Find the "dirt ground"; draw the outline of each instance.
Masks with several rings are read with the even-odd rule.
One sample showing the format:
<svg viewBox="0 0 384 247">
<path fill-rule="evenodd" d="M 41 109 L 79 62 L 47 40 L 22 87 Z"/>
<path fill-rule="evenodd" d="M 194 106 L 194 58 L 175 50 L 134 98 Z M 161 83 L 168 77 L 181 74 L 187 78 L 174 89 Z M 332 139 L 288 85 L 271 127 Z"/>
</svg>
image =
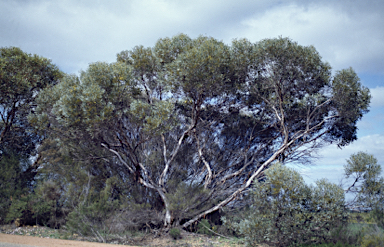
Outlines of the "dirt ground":
<svg viewBox="0 0 384 247">
<path fill-rule="evenodd" d="M 118 246 L 115 244 L 107 244 L 91 242 L 69 240 L 65 240 L 48 238 L 44 238 L 36 237 L 5 234 L 0 234 L 0 243 L 4 243 L 21 244 L 32 246 L 53 247 L 72 247 L 76 246 L 81 247 L 109 247 Z M 188 238 L 183 240 L 179 240 L 175 241 L 170 239 L 159 238 L 152 241 L 148 241 L 144 246 L 184 246 L 188 247 L 197 246 L 221 246 L 225 247 L 234 246 L 239 246 L 239 245 L 217 241 L 213 241 L 207 238 L 198 238 L 194 239 Z M 133 244 L 128 246 L 134 246 Z"/>
<path fill-rule="evenodd" d="M 0 243 L 4 243 L 21 244 L 33 246 L 54 247 L 66 247 L 70 246 L 75 247 L 73 246 L 86 247 L 98 247 L 117 246 L 112 244 L 107 244 L 88 242 L 81 241 L 65 240 L 47 238 L 33 237 L 29 236 L 25 236 L 6 234 L 1 234 L 0 232 Z"/>
<path fill-rule="evenodd" d="M 110 244 L 97 243 L 92 239 L 83 239 L 75 234 L 75 238 L 69 238 L 72 240 L 57 239 L 63 236 L 58 234 L 57 230 L 53 230 L 45 227 L 40 227 L 36 226 L 32 227 L 8 227 L 2 226 L 0 233 L 0 246 L 4 246 L 1 243 L 22 244 L 30 246 L 65 247 L 65 246 L 94 247 L 110 247 L 117 246 L 117 244 L 128 246 L 155 246 L 159 247 L 176 246 L 192 247 L 196 246 L 203 247 L 230 247 L 245 246 L 237 240 L 231 240 L 218 237 L 209 237 L 205 235 L 190 233 L 183 231 L 181 234 L 181 239 L 175 240 L 171 238 L 168 234 L 164 234 L 161 236 L 154 237 L 153 235 L 138 236 L 134 238 L 129 238 L 124 241 L 114 241 Z"/>
</svg>

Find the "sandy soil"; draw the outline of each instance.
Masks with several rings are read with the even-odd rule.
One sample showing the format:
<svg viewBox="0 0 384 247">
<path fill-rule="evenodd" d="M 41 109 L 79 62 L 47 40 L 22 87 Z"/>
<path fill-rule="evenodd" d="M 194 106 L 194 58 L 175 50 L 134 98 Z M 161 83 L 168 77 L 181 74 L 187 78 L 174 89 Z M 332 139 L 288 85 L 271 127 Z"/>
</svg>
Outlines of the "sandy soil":
<svg viewBox="0 0 384 247">
<path fill-rule="evenodd" d="M 109 244 L 104 244 L 91 241 L 95 240 L 90 237 L 82 237 L 76 234 L 69 233 L 64 230 L 62 231 L 40 226 L 29 226 L 17 227 L 14 225 L 0 225 L 0 247 L 6 246 L 9 247 L 20 247 L 20 245 L 25 245 L 25 247 L 36 246 L 62 247 L 67 246 L 94 247 L 110 247 L 125 246 L 139 246 L 174 247 L 193 247 L 197 246 L 202 247 L 234 247 L 243 246 L 243 242 L 233 239 L 228 239 L 216 236 L 217 237 L 209 237 L 205 235 L 198 234 L 181 231 L 181 239 L 175 240 L 168 234 L 153 234 L 135 235 L 115 237 L 117 239 L 108 239 L 113 243 Z M 3 243 L 10 243 L 8 244 L 1 244 Z M 117 245 L 119 243 L 122 245 Z"/>
<path fill-rule="evenodd" d="M 57 239 L 43 238 L 27 236 L 14 235 L 6 234 L 1 234 L 0 232 L 0 242 L 10 243 L 17 244 L 22 244 L 35 246 L 54 247 L 66 247 L 70 246 L 75 247 L 73 246 L 86 247 L 107 247 L 116 246 L 118 245 L 111 244 L 107 244 L 88 242 L 81 241 L 63 240 Z"/>
<path fill-rule="evenodd" d="M 49 238 L 45 238 L 26 236 L 7 234 L 0 233 L 0 247 L 1 243 L 22 244 L 30 246 L 42 247 L 66 247 L 70 246 L 73 247 L 77 246 L 82 247 L 106 247 L 129 246 L 127 245 L 105 244 L 100 243 L 80 241 L 55 239 Z M 218 239 L 213 239 L 205 237 L 198 236 L 188 235 L 176 241 L 170 238 L 166 237 L 160 238 L 156 238 L 148 241 L 144 241 L 139 245 L 142 246 L 172 247 L 181 247 L 179 246 L 192 247 L 196 246 L 203 247 L 231 247 L 244 246 L 240 245 L 223 241 L 218 241 Z"/>
</svg>

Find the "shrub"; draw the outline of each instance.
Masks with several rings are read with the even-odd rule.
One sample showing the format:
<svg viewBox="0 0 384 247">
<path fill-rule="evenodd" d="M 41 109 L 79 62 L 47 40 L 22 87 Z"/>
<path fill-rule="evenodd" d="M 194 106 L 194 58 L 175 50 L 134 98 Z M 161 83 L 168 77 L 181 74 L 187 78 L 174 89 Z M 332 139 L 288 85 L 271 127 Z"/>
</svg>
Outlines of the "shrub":
<svg viewBox="0 0 384 247">
<path fill-rule="evenodd" d="M 212 232 L 207 229 L 211 229 L 211 226 L 208 220 L 206 219 L 201 219 L 199 223 L 198 222 L 197 230 L 198 228 L 197 232 L 201 234 L 212 235 Z"/>
<path fill-rule="evenodd" d="M 66 225 L 68 228 L 70 230 L 84 236 L 91 235 L 97 238 L 98 242 L 107 242 L 106 236 L 110 233 L 111 227 L 108 223 L 108 219 L 116 212 L 119 207 L 119 201 L 111 198 L 112 179 L 108 179 L 105 188 L 99 192 L 95 191 L 91 191 L 88 196 L 84 202 L 79 204 L 68 216 Z"/>
<path fill-rule="evenodd" d="M 26 169 L 29 165 L 29 161 L 12 152 L 7 152 L 7 150 L 2 149 L 0 152 L 0 224 L 8 223 L 16 219 L 24 216 L 23 214 L 26 210 L 29 198 L 24 198 L 29 196 L 31 184 L 34 178 L 34 172 L 30 172 Z"/>
<path fill-rule="evenodd" d="M 375 229 L 365 229 L 365 235 L 362 237 L 360 245 L 362 247 L 384 247 L 384 234 L 382 230 L 376 227 Z"/>
<path fill-rule="evenodd" d="M 371 215 L 372 217 L 375 221 L 377 225 L 378 226 L 383 229 L 384 229 L 384 211 L 383 207 L 376 206 L 371 212 Z"/>
<path fill-rule="evenodd" d="M 29 204 L 30 200 L 30 196 L 24 196 L 17 200 L 14 200 L 9 208 L 9 210 L 6 216 L 5 221 L 9 223 L 10 222 L 14 221 L 16 225 L 32 224 L 30 223 L 33 222 L 32 215 Z"/>
<path fill-rule="evenodd" d="M 177 228 L 172 228 L 169 232 L 170 236 L 174 239 L 176 240 L 180 238 L 181 238 L 181 234 L 179 229 Z"/>
<path fill-rule="evenodd" d="M 254 247 L 261 242 L 279 246 L 288 246 L 292 244 L 313 243 L 328 242 L 332 239 L 331 230 L 345 224 L 347 214 L 344 205 L 344 193 L 341 188 L 325 180 L 317 181 L 317 187 L 307 186 L 300 174 L 292 169 L 277 164 L 269 168 L 265 173 L 266 177 L 265 181 L 261 182 L 256 181 L 252 192 L 253 200 L 252 211 L 249 217 L 237 223 L 229 223 L 239 232 L 245 236 L 248 244 Z"/>
<path fill-rule="evenodd" d="M 17 219 L 20 225 L 32 225 L 37 224 L 49 226 L 53 228 L 58 228 L 63 220 L 60 212 L 60 206 L 58 205 L 58 201 L 60 197 L 55 184 L 51 181 L 47 181 L 35 187 L 34 191 L 20 197 L 19 199 L 13 200 L 8 212 L 6 216 L 6 222 L 11 222 Z"/>
<path fill-rule="evenodd" d="M 357 242 L 358 243 L 361 238 L 363 234 L 362 227 L 364 224 L 358 223 L 350 223 L 346 224 L 343 224 L 338 227 L 331 229 L 331 241 L 334 243 L 339 243 L 339 246 L 342 242 L 344 244 L 340 246 L 355 246 Z"/>
</svg>

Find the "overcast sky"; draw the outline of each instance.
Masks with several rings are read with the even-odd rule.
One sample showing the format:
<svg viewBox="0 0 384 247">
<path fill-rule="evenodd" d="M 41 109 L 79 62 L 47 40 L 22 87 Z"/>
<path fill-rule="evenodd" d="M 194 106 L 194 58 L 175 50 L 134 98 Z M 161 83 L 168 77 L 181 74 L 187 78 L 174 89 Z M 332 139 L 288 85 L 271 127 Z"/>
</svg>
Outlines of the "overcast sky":
<svg viewBox="0 0 384 247">
<path fill-rule="evenodd" d="M 112 0 L 62 0 L 58 1 L 38 0 L 0 0 L 0 47 L 9 46 L 16 46 L 27 52 L 50 58 L 60 69 L 67 73 L 76 73 L 87 68 L 88 64 L 97 61 L 114 62 L 119 51 L 132 49 L 135 45 L 153 46 L 159 38 L 170 37 L 183 32 L 193 38 L 199 35 L 211 36 L 228 43 L 237 38 L 246 38 L 253 42 L 263 39 L 281 36 L 288 37 L 302 45 L 314 45 L 325 61 L 329 62 L 335 71 L 352 66 L 361 78 L 362 84 L 370 88 L 372 96 L 371 111 L 359 122 L 358 141 L 340 151 L 334 145 L 324 149 L 319 153 L 323 157 L 316 162 L 316 166 L 300 170 L 306 174 L 306 180 L 310 182 L 325 176 L 335 183 L 341 178 L 343 166 L 350 155 L 359 151 L 363 151 L 373 154 L 384 168 L 384 134 L 383 130 L 384 114 L 384 0 L 324 0 L 318 1 L 304 0 L 300 1 L 278 0 Z"/>
</svg>

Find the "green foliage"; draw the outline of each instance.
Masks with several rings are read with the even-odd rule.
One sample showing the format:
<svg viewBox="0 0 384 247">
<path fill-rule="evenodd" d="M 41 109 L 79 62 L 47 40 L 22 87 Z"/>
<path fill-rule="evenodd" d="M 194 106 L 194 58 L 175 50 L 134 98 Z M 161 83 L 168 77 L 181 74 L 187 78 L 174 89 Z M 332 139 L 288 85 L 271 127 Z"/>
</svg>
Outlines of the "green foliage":
<svg viewBox="0 0 384 247">
<path fill-rule="evenodd" d="M 180 238 L 181 238 L 181 234 L 180 229 L 176 228 L 172 228 L 169 232 L 170 236 L 174 239 L 176 240 Z"/>
<path fill-rule="evenodd" d="M 299 173 L 289 168 L 276 164 L 270 168 L 265 172 L 266 180 L 262 182 L 255 182 L 253 190 L 253 211 L 250 216 L 239 223 L 232 224 L 238 231 L 245 236 L 249 245 L 254 246 L 262 242 L 271 243 L 280 246 L 286 246 L 294 243 L 296 244 L 329 241 L 331 238 L 331 229 L 339 226 L 346 221 L 346 212 L 344 206 L 344 194 L 342 189 L 335 185 L 323 180 L 318 181 L 316 187 L 311 187 L 306 185 Z"/>
<path fill-rule="evenodd" d="M 357 247 L 357 245 L 345 243 L 339 242 L 335 243 L 331 243 L 317 244 L 316 245 L 310 244 L 298 245 L 301 247 Z"/>
<path fill-rule="evenodd" d="M 10 154 L 6 153 L 2 155 L 0 162 L 0 223 L 12 222 L 19 217 L 22 224 L 30 223 L 33 218 L 30 209 L 31 192 L 36 172 L 31 167 L 30 160 L 21 156 L 12 153 Z"/>
<path fill-rule="evenodd" d="M 369 89 L 361 85 L 359 78 L 352 68 L 348 68 L 337 72 L 332 83 L 334 98 L 333 103 L 338 112 L 338 117 L 330 132 L 333 137 L 338 140 L 339 147 L 344 146 L 357 139 L 356 133 L 357 129 L 356 125 L 357 121 L 361 119 L 363 115 L 369 111 L 368 109 L 370 101 Z"/>
<path fill-rule="evenodd" d="M 68 228 L 70 230 L 84 236 L 91 235 L 95 237 L 101 242 L 106 242 L 107 236 L 110 232 L 113 222 L 109 222 L 111 216 L 115 214 L 117 209 L 119 208 L 119 201 L 114 199 L 113 198 L 111 192 L 113 184 L 113 179 L 110 179 L 106 184 L 105 188 L 101 192 L 93 191 L 89 191 L 89 194 L 85 197 L 83 203 L 79 204 L 68 216 L 66 225 Z M 92 188 L 87 188 L 89 190 Z"/>
<path fill-rule="evenodd" d="M 48 59 L 26 53 L 15 47 L 2 47 L 0 50 L 0 223 L 4 223 L 5 220 L 11 221 L 26 214 L 27 203 L 32 187 L 36 173 L 36 169 L 29 160 L 32 155 L 36 155 L 36 146 L 41 142 L 41 137 L 37 134 L 29 123 L 27 117 L 36 104 L 35 98 L 40 91 L 49 85 L 56 84 L 63 74 Z"/>
<path fill-rule="evenodd" d="M 36 125 L 40 126 L 48 121 L 49 114 L 55 114 L 58 118 L 59 123 L 67 127 L 72 126 L 72 127 L 90 125 L 97 125 L 104 121 L 115 117 L 118 112 L 123 110 L 122 108 L 127 106 L 127 102 L 131 97 L 135 93 L 130 84 L 130 70 L 124 65 L 119 63 L 113 64 L 99 63 L 90 64 L 87 71 L 82 72 L 80 78 L 73 75 L 66 75 L 59 84 L 54 87 L 48 89 L 41 93 L 38 100 L 39 104 L 36 110 L 36 114 L 30 115 L 30 121 Z"/>
<path fill-rule="evenodd" d="M 355 198 L 353 202 L 353 206 L 358 207 L 369 208 L 371 209 L 370 216 L 370 220 L 373 220 L 379 228 L 384 228 L 384 196 L 383 192 L 384 188 L 384 178 L 380 177 L 382 169 L 380 164 L 377 163 L 377 159 L 372 155 L 363 152 L 359 152 L 355 154 L 352 154 L 344 167 L 345 178 L 349 178 L 354 180 L 347 190 L 348 193 L 355 193 Z M 377 236 L 373 236 L 374 240 Z"/>
<path fill-rule="evenodd" d="M 349 222 L 352 223 L 359 223 L 374 224 L 375 222 L 374 220 L 373 222 L 372 215 L 370 213 L 362 212 L 354 212 L 349 214 Z"/>
<path fill-rule="evenodd" d="M 201 219 L 198 224 L 197 228 L 197 232 L 201 234 L 212 235 L 212 232 L 208 230 L 211 229 L 211 225 L 207 219 Z"/>
<path fill-rule="evenodd" d="M 365 233 L 360 242 L 360 246 L 363 247 L 383 247 L 384 245 L 384 233 L 382 229 L 374 228 L 376 229 L 369 228 L 365 228 L 364 230 L 364 234 Z"/>
<path fill-rule="evenodd" d="M 21 198 L 13 201 L 6 216 L 6 217 L 5 221 L 10 223 L 17 220 L 19 224 L 24 224 L 31 223 L 31 212 L 28 203 L 29 205 L 30 197 L 28 196 L 22 196 Z"/>
<path fill-rule="evenodd" d="M 18 224 L 27 225 L 32 225 L 36 224 L 48 226 L 52 228 L 58 228 L 63 222 L 62 216 L 62 212 L 60 212 L 60 206 L 59 201 L 60 195 L 57 186 L 54 182 L 50 181 L 44 181 L 43 183 L 38 185 L 33 192 L 28 192 L 13 200 L 10 206 L 9 211 L 6 216 L 6 222 L 18 222 Z"/>
<path fill-rule="evenodd" d="M 146 132 L 156 134 L 167 132 L 174 127 L 172 123 L 174 122 L 172 115 L 174 109 L 174 105 L 171 100 L 167 101 L 159 101 L 152 104 L 152 105 L 142 101 L 138 100 L 134 100 L 130 106 L 131 110 L 130 112 L 137 122 L 143 122 L 143 130 Z"/>
<path fill-rule="evenodd" d="M 35 151 L 35 146 L 39 141 L 40 137 L 34 132 L 27 120 L 27 116 L 35 104 L 35 97 L 42 89 L 49 85 L 55 84 L 62 77 L 62 73 L 58 70 L 56 66 L 52 64 L 50 60 L 38 56 L 25 53 L 17 47 L 10 47 L 8 48 L 0 48 L 0 117 L 0 159 L 3 154 L 7 152 L 13 152 L 18 154 L 19 156 L 26 157 Z"/>
<path fill-rule="evenodd" d="M 64 221 L 65 214 L 62 213 L 63 207 L 62 196 L 62 192 L 57 183 L 51 180 L 46 180 L 39 183 L 36 187 L 32 196 L 32 209 L 34 216 L 36 224 L 45 225 L 49 226 L 52 228 L 58 228 L 63 225 Z"/>
<path fill-rule="evenodd" d="M 22 172 L 20 164 L 20 158 L 13 154 L 11 155 L 2 155 L 2 159 L 0 159 L 0 224 L 5 222 L 5 216 L 7 215 L 9 208 L 13 201 L 18 199 L 21 195 L 27 192 L 27 186 L 26 181 L 22 179 Z"/>
<path fill-rule="evenodd" d="M 384 210 L 382 205 L 376 205 L 371 212 L 371 216 L 374 220 L 376 222 L 377 226 L 383 229 L 384 229 Z"/>
<path fill-rule="evenodd" d="M 372 155 L 363 152 L 359 152 L 353 155 L 347 160 L 347 164 L 344 167 L 344 171 L 346 179 L 351 178 L 354 180 L 351 186 L 347 189 L 347 193 L 348 192 L 356 194 L 356 200 L 355 202 L 356 206 L 365 207 L 369 207 L 376 208 L 379 212 L 383 207 L 384 196 L 382 192 L 384 188 L 384 178 L 380 177 L 382 171 L 381 166 L 377 163 L 377 159 Z"/>
<path fill-rule="evenodd" d="M 360 240 L 363 235 L 363 233 L 362 229 L 365 224 L 353 223 L 344 223 L 330 230 L 331 238 L 329 242 L 330 246 L 333 243 L 340 244 L 338 245 L 343 244 L 349 246 L 355 246 Z"/>
</svg>

